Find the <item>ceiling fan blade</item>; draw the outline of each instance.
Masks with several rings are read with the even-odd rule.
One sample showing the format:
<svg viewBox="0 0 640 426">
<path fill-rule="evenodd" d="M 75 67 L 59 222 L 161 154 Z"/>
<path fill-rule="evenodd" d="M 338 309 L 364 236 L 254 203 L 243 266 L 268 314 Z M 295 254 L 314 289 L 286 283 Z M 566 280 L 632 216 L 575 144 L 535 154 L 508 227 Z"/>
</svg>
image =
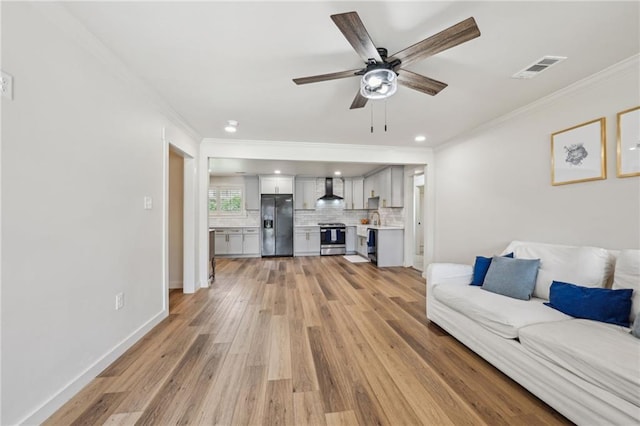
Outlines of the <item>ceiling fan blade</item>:
<svg viewBox="0 0 640 426">
<path fill-rule="evenodd" d="M 380 55 L 372 41 L 357 12 L 349 12 L 330 16 L 331 18 L 351 45 L 364 61 L 368 63 L 368 59 L 373 59 L 377 62 L 382 62 Z"/>
<path fill-rule="evenodd" d="M 360 69 L 344 71 L 326 74 L 306 77 L 298 78 L 294 78 L 293 81 L 298 85 L 318 82 L 336 79 L 338 79 L 356 76 Z"/>
<path fill-rule="evenodd" d="M 358 91 L 350 107 L 350 109 L 354 109 L 361 108 L 365 106 L 368 100 L 368 99 L 360 94 L 360 91 Z"/>
<path fill-rule="evenodd" d="M 480 36 L 480 32 L 473 17 L 471 17 L 411 46 L 391 56 L 389 60 L 400 59 L 403 67 L 418 60 L 431 56 L 448 49 Z"/>
<path fill-rule="evenodd" d="M 434 96 L 437 94 L 447 86 L 447 84 L 404 69 L 400 69 L 398 77 L 398 83 L 402 85 L 421 92 Z"/>
</svg>

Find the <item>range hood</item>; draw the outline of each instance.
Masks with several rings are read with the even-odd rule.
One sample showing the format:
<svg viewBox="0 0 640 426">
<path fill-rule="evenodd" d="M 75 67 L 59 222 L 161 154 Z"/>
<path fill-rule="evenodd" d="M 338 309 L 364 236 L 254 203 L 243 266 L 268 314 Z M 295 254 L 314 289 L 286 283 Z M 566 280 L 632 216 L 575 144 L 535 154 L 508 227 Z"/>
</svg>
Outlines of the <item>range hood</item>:
<svg viewBox="0 0 640 426">
<path fill-rule="evenodd" d="M 329 177 L 325 178 L 325 194 L 317 200 L 320 201 L 324 201 L 343 200 L 343 197 L 338 196 L 333 194 L 333 178 Z"/>
</svg>

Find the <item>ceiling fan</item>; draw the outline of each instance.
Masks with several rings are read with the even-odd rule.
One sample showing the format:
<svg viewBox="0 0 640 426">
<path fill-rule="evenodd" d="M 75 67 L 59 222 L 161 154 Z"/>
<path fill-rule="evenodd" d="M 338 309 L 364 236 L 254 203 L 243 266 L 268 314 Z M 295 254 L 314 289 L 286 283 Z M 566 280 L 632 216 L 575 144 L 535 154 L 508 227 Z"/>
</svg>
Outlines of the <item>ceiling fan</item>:
<svg viewBox="0 0 640 426">
<path fill-rule="evenodd" d="M 410 71 L 404 68 L 412 63 L 448 49 L 480 36 L 480 32 L 473 17 L 467 19 L 390 56 L 385 48 L 375 46 L 356 11 L 332 15 L 331 18 L 354 49 L 365 62 L 365 68 L 292 79 L 298 85 L 357 76 L 361 76 L 360 88 L 349 109 L 363 108 L 369 99 L 382 99 L 392 95 L 397 89 L 397 84 L 434 96 L 447 86 L 447 84 Z"/>
</svg>

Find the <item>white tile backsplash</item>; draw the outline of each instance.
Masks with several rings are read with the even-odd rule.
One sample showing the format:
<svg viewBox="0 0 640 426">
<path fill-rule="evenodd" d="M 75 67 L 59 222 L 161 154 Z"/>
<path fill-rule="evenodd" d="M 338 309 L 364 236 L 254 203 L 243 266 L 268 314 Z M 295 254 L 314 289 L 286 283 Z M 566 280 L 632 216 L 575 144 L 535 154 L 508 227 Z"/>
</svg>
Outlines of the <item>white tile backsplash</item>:
<svg viewBox="0 0 640 426">
<path fill-rule="evenodd" d="M 260 212 L 256 210 L 247 210 L 244 216 L 238 216 L 222 217 L 218 216 L 214 217 L 209 217 L 209 227 L 245 227 L 260 226 Z"/>
<path fill-rule="evenodd" d="M 347 225 L 359 225 L 362 218 L 367 218 L 371 221 L 373 211 L 367 210 L 345 210 L 337 208 L 324 208 L 313 211 L 305 210 L 299 210 L 295 211 L 294 220 L 294 224 L 298 226 L 311 225 L 316 225 L 322 222 L 335 222 L 344 223 Z M 386 226 L 404 226 L 404 208 L 381 208 L 378 210 L 382 224 Z"/>
<path fill-rule="evenodd" d="M 373 211 L 369 210 L 344 210 L 344 205 L 342 202 L 337 204 L 329 203 L 323 206 L 319 206 L 314 210 L 295 210 L 294 215 L 294 226 L 316 225 L 322 222 L 335 222 L 344 223 L 347 225 L 359 225 L 362 218 L 368 218 L 372 223 L 372 217 Z M 256 210 L 246 211 L 244 216 L 218 217 L 209 217 L 209 227 L 243 227 L 260 226 L 260 212 Z M 381 224 L 387 226 L 404 226 L 404 208 L 379 208 L 378 211 L 380 215 Z"/>
</svg>

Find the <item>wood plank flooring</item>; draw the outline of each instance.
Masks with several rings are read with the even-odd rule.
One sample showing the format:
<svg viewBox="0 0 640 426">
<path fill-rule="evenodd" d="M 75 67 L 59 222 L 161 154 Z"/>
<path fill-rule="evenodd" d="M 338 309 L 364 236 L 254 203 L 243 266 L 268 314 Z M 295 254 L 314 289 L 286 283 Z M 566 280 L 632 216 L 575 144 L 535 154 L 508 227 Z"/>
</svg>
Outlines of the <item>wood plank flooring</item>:
<svg viewBox="0 0 640 426">
<path fill-rule="evenodd" d="M 425 318 L 425 284 L 418 271 L 404 268 L 379 268 L 367 263 L 351 264 L 340 256 L 320 257 L 261 259 L 217 259 L 216 280 L 210 289 L 202 289 L 190 296 L 174 290 L 170 294 L 170 315 L 44 423 L 48 425 L 166 425 L 170 424 L 225 425 L 536 425 L 571 424 L 567 420 Z"/>
</svg>

